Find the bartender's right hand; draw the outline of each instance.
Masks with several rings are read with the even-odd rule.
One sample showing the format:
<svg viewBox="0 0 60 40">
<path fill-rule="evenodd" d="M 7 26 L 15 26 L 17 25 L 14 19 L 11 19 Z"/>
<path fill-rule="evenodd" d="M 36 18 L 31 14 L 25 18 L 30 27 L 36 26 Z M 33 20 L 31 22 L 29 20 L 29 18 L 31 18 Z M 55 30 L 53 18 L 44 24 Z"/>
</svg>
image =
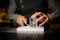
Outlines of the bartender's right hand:
<svg viewBox="0 0 60 40">
<path fill-rule="evenodd" d="M 27 24 L 27 18 L 24 16 L 21 15 L 17 17 L 16 22 L 18 25 L 23 26 L 25 25 L 23 24 Z"/>
</svg>

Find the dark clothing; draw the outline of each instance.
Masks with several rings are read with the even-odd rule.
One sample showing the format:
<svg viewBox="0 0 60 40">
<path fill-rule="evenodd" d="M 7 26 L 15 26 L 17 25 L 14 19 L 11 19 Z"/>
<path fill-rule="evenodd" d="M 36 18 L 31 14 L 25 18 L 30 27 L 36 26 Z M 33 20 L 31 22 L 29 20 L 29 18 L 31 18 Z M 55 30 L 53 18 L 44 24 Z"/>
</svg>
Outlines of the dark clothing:
<svg viewBox="0 0 60 40">
<path fill-rule="evenodd" d="M 21 0 L 10 0 L 10 7 L 9 5 L 8 13 L 9 19 L 11 19 L 15 20 L 18 15 L 20 14 L 21 15 L 25 15 L 23 16 L 29 17 L 35 12 L 42 12 L 46 13 L 47 11 L 48 5 L 47 0 L 22 0 L 22 3 Z M 16 11 L 16 15 L 15 13 Z"/>
<path fill-rule="evenodd" d="M 20 3 L 20 0 L 16 1 L 18 0 L 15 1 L 17 6 L 17 11 L 18 13 L 26 16 L 29 17 L 35 12 L 39 12 L 37 11 L 46 13 L 47 11 L 47 6 L 48 8 L 47 1 L 45 0 L 21 0 L 24 2 Z M 22 9 L 22 4 L 24 7 Z"/>
</svg>

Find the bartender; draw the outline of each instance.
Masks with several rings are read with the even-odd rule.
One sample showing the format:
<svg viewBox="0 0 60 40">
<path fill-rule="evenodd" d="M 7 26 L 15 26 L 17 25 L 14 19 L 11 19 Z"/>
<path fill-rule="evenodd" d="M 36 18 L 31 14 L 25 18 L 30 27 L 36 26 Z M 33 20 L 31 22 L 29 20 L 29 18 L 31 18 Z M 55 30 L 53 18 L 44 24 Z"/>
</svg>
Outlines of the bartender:
<svg viewBox="0 0 60 40">
<path fill-rule="evenodd" d="M 47 0 L 10 0 L 9 3 L 8 16 L 10 20 L 13 19 L 14 21 L 14 23 L 16 23 L 21 26 L 24 26 L 24 24 L 27 24 L 28 20 L 28 18 L 32 18 L 34 21 L 34 18 L 36 22 L 40 22 L 39 26 L 43 26 L 49 19 L 49 17 L 47 15 L 47 11 L 48 5 Z M 36 17 L 39 16 L 38 18 Z"/>
</svg>

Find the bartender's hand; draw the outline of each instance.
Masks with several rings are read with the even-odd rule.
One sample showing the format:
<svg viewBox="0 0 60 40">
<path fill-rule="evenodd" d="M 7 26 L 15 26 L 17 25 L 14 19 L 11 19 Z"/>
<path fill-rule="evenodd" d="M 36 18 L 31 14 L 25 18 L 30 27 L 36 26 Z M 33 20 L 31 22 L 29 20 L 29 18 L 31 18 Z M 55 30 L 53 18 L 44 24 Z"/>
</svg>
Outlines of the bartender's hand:
<svg viewBox="0 0 60 40">
<path fill-rule="evenodd" d="M 19 15 L 21 16 L 18 16 L 16 20 L 17 24 L 21 25 L 19 26 L 24 26 L 24 24 L 27 24 L 27 18 L 25 16 Z"/>
<path fill-rule="evenodd" d="M 49 17 L 45 14 L 41 12 L 36 12 L 30 17 L 37 22 L 41 22 L 39 25 L 40 27 L 44 25 L 49 19 Z M 39 16 L 39 18 L 36 17 Z"/>
</svg>

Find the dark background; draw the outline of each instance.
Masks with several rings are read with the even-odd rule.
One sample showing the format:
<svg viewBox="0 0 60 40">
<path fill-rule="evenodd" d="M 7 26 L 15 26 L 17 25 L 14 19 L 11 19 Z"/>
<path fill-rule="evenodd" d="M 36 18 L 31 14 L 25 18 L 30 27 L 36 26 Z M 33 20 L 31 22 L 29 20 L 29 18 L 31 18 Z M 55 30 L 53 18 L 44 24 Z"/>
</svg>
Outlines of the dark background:
<svg viewBox="0 0 60 40">
<path fill-rule="evenodd" d="M 9 4 L 9 0 L 0 0 L 0 8 L 6 8 Z"/>
</svg>

